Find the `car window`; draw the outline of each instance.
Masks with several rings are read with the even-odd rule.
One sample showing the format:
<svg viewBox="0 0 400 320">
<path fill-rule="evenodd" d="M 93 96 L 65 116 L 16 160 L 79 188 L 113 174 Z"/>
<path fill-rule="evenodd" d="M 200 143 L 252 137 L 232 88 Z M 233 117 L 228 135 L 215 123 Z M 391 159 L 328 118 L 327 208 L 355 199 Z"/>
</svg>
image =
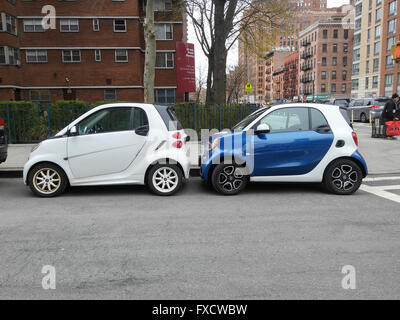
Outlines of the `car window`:
<svg viewBox="0 0 400 320">
<path fill-rule="evenodd" d="M 312 108 L 311 109 L 311 126 L 312 130 L 315 130 L 323 128 L 329 128 L 329 125 L 326 119 L 323 114 L 319 110 Z"/>
<path fill-rule="evenodd" d="M 356 100 L 354 105 L 357 106 L 363 106 L 363 100 L 362 99 L 360 100 Z"/>
<path fill-rule="evenodd" d="M 278 132 L 301 131 L 305 131 L 309 130 L 309 125 L 308 108 L 283 108 L 274 111 L 270 113 L 261 119 L 259 123 L 264 123 L 269 125 L 271 133 Z"/>
<path fill-rule="evenodd" d="M 136 107 L 134 108 L 133 121 L 132 125 L 133 125 L 132 129 L 135 130 L 138 128 L 149 125 L 148 120 L 146 113 L 143 109 Z"/>
<path fill-rule="evenodd" d="M 349 107 L 353 107 L 355 104 L 355 100 L 353 100 L 349 103 Z"/>
<path fill-rule="evenodd" d="M 347 107 L 348 106 L 348 102 L 346 100 L 342 99 L 339 99 L 335 101 L 335 105 Z"/>
<path fill-rule="evenodd" d="M 232 131 L 238 130 L 239 131 L 243 130 L 245 128 L 249 125 L 265 112 L 270 107 L 265 107 L 267 108 L 263 108 L 252 113 L 239 122 L 234 126 L 232 127 Z"/>
<path fill-rule="evenodd" d="M 383 105 L 387 104 L 385 103 L 391 99 L 378 99 L 374 101 L 374 105 L 385 106 Z"/>
<path fill-rule="evenodd" d="M 182 130 L 183 128 L 176 115 L 174 109 L 170 106 L 168 107 L 160 105 L 155 105 L 155 107 L 159 113 L 166 126 L 169 131 Z"/>
<path fill-rule="evenodd" d="M 131 112 L 132 108 L 128 107 L 120 107 L 118 108 L 109 108 L 100 110 L 92 114 L 81 121 L 77 126 L 78 131 L 80 135 L 94 134 L 110 132 L 122 131 L 131 130 Z"/>
</svg>

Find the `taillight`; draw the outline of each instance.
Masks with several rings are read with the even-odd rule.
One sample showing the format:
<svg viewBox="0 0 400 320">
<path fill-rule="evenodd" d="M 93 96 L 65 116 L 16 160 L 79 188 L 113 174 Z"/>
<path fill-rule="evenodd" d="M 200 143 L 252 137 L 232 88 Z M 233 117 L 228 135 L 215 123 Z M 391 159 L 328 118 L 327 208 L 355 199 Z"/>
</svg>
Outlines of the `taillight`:
<svg viewBox="0 0 400 320">
<path fill-rule="evenodd" d="M 180 132 L 176 132 L 171 136 L 176 139 L 181 139 L 181 133 Z"/>
<path fill-rule="evenodd" d="M 357 147 L 358 145 L 358 139 L 357 134 L 353 131 L 352 133 L 353 139 L 356 145 Z"/>
<path fill-rule="evenodd" d="M 172 146 L 179 149 L 182 148 L 183 143 L 181 143 L 183 142 L 179 140 L 174 142 L 173 142 Z"/>
<path fill-rule="evenodd" d="M 0 126 L 4 126 L 5 124 L 4 120 L 1 120 L 0 118 Z"/>
<path fill-rule="evenodd" d="M 372 105 L 374 106 L 370 106 L 369 109 L 376 109 L 381 107 L 378 105 Z"/>
</svg>

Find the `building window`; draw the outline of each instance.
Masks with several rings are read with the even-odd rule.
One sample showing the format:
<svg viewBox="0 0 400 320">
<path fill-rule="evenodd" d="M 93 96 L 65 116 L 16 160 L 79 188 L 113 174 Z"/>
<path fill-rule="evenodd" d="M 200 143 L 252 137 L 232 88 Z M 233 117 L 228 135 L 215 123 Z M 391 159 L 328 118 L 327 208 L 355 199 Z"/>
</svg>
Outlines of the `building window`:
<svg viewBox="0 0 400 320">
<path fill-rule="evenodd" d="M 47 50 L 26 50 L 26 62 L 29 63 L 46 63 L 47 61 Z"/>
<path fill-rule="evenodd" d="M 391 51 L 392 45 L 394 45 L 396 42 L 396 37 L 390 37 L 392 38 L 388 38 L 387 41 L 387 50 L 388 52 Z"/>
<path fill-rule="evenodd" d="M 389 17 L 390 17 L 397 14 L 397 0 L 395 1 L 390 2 L 389 7 Z"/>
<path fill-rule="evenodd" d="M 394 61 L 392 56 L 391 55 L 387 55 L 389 56 L 386 56 L 386 70 L 392 70 L 394 67 Z"/>
<path fill-rule="evenodd" d="M 360 49 L 355 49 L 353 52 L 353 60 L 356 61 L 360 60 Z"/>
<path fill-rule="evenodd" d="M 342 87 L 341 88 L 343 93 L 347 91 L 347 85 L 346 84 L 342 84 Z"/>
<path fill-rule="evenodd" d="M 156 63 L 155 67 L 158 68 L 173 68 L 174 66 L 174 54 L 171 52 L 157 52 L 156 55 Z"/>
<path fill-rule="evenodd" d="M 154 11 L 172 11 L 172 0 L 155 0 L 154 5 Z"/>
<path fill-rule="evenodd" d="M 378 8 L 376 11 L 376 23 L 380 22 L 382 17 L 382 8 Z"/>
<path fill-rule="evenodd" d="M 175 89 L 156 89 L 154 90 L 155 96 L 155 102 L 164 104 L 167 103 L 175 103 Z"/>
<path fill-rule="evenodd" d="M 332 84 L 331 87 L 331 92 L 334 93 L 336 92 L 336 84 Z"/>
<path fill-rule="evenodd" d="M 378 76 L 375 76 L 373 77 L 372 88 L 378 88 L 378 83 L 379 79 Z"/>
<path fill-rule="evenodd" d="M 114 27 L 114 32 L 125 32 L 127 31 L 126 20 L 124 19 L 114 19 L 114 23 L 113 21 Z"/>
<path fill-rule="evenodd" d="M 348 52 L 348 45 L 349 44 L 345 43 L 343 45 L 343 52 Z"/>
<path fill-rule="evenodd" d="M 63 50 L 62 53 L 62 62 L 66 63 L 77 62 L 81 62 L 81 57 L 80 50 Z"/>
<path fill-rule="evenodd" d="M 327 52 L 327 44 L 322 44 L 322 52 L 325 53 Z"/>
<path fill-rule="evenodd" d="M 348 36 L 349 34 L 347 29 L 345 29 L 344 32 L 344 39 L 348 39 Z"/>
<path fill-rule="evenodd" d="M 107 101 L 116 101 L 117 99 L 117 94 L 116 89 L 105 89 L 104 92 L 104 100 Z"/>
<path fill-rule="evenodd" d="M 343 66 L 346 67 L 348 63 L 348 58 L 347 57 L 343 57 Z"/>
<path fill-rule="evenodd" d="M 4 12 L 0 12 L 0 32 L 6 32 L 10 33 L 14 35 L 17 35 L 17 29 L 16 18 Z"/>
<path fill-rule="evenodd" d="M 97 19 L 93 19 L 93 31 L 99 31 L 99 19 L 95 18 Z"/>
<path fill-rule="evenodd" d="M 25 19 L 23 20 L 24 26 L 24 32 L 44 32 L 44 29 L 42 25 L 42 19 Z"/>
<path fill-rule="evenodd" d="M 128 62 L 128 51 L 125 49 L 119 49 L 115 50 L 115 62 Z"/>
<path fill-rule="evenodd" d="M 327 39 L 328 37 L 328 30 L 324 29 L 323 32 L 323 39 Z"/>
<path fill-rule="evenodd" d="M 366 77 L 365 80 L 365 89 L 369 89 L 369 77 Z"/>
<path fill-rule="evenodd" d="M 379 55 L 380 51 L 380 42 L 376 42 L 374 45 L 374 54 L 375 56 Z"/>
<path fill-rule="evenodd" d="M 396 19 L 393 19 L 389 21 L 388 24 L 388 34 L 394 34 L 396 31 Z"/>
<path fill-rule="evenodd" d="M 333 57 L 332 60 L 332 65 L 335 66 L 337 65 L 337 57 Z"/>
<path fill-rule="evenodd" d="M 370 61 L 367 61 L 366 64 L 366 73 L 368 74 L 370 71 Z"/>
<path fill-rule="evenodd" d="M 63 32 L 78 32 L 79 30 L 79 23 L 78 19 L 60 19 L 60 31 Z"/>
<path fill-rule="evenodd" d="M 324 93 L 326 92 L 326 86 L 327 85 L 323 84 L 321 86 L 321 92 Z"/>
<path fill-rule="evenodd" d="M 334 39 L 338 38 L 338 31 L 339 30 L 335 29 L 333 31 L 333 38 L 336 38 Z"/>
<path fill-rule="evenodd" d="M 379 59 L 377 58 L 378 59 L 374 59 L 373 62 L 373 72 L 378 72 L 379 70 Z"/>
<path fill-rule="evenodd" d="M 172 28 L 172 24 L 156 24 L 156 40 L 172 40 L 173 38 Z"/>
<path fill-rule="evenodd" d="M 352 79 L 352 90 L 358 90 L 359 85 L 359 81 L 358 79 L 354 79 L 353 81 Z"/>
<path fill-rule="evenodd" d="M 0 64 L 3 65 L 20 65 L 19 53 L 19 49 L 13 47 L 7 46 L 1 46 L 0 49 Z"/>
<path fill-rule="evenodd" d="M 326 66 L 327 65 L 327 61 L 326 57 L 322 57 L 322 62 L 321 60 L 322 66 Z"/>
<path fill-rule="evenodd" d="M 30 101 L 34 102 L 47 103 L 51 102 L 51 98 L 50 91 L 48 90 L 29 90 L 29 97 Z"/>
<path fill-rule="evenodd" d="M 321 74 L 321 79 L 324 80 L 326 79 L 326 71 L 322 71 Z"/>
<path fill-rule="evenodd" d="M 379 39 L 381 35 L 381 26 L 379 25 L 375 27 L 375 39 Z"/>
<path fill-rule="evenodd" d="M 345 71 L 342 71 L 342 80 L 344 80 L 344 82 L 347 78 L 347 71 L 343 70 Z"/>
<path fill-rule="evenodd" d="M 359 65 L 360 67 L 359 63 L 357 63 L 353 64 L 353 66 L 352 71 L 353 75 L 358 75 L 359 73 Z"/>
<path fill-rule="evenodd" d="M 96 49 L 95 52 L 95 60 L 96 62 L 100 62 L 101 60 L 101 51 L 100 49 Z"/>
<path fill-rule="evenodd" d="M 331 79 L 334 80 L 336 79 L 336 71 L 332 71 L 331 74 Z"/>
<path fill-rule="evenodd" d="M 393 78 L 394 78 L 393 74 L 387 74 L 385 77 L 385 96 L 391 96 L 393 92 Z"/>
<path fill-rule="evenodd" d="M 337 51 L 338 45 L 337 44 L 333 44 L 333 45 L 332 49 L 335 54 L 338 50 Z"/>
<path fill-rule="evenodd" d="M 354 46 L 356 46 L 360 44 L 361 38 L 361 34 L 356 34 L 358 35 L 354 35 Z"/>
</svg>

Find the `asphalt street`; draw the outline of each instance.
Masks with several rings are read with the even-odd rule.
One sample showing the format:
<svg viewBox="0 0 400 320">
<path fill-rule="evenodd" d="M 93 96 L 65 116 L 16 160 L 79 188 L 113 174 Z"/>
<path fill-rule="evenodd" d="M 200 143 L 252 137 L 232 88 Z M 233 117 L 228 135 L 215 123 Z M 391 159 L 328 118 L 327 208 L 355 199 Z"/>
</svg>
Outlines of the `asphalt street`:
<svg viewBox="0 0 400 320">
<path fill-rule="evenodd" d="M 0 299 L 90 299 L 362 299 L 400 299 L 400 238 L 399 217 L 400 177 L 380 178 L 364 183 L 368 190 L 361 190 L 351 196 L 338 196 L 325 193 L 319 185 L 291 184 L 251 184 L 242 194 L 232 197 L 219 196 L 209 189 L 197 178 L 193 178 L 178 195 L 166 198 L 154 196 L 141 186 L 72 188 L 62 197 L 50 199 L 35 198 L 19 179 L 0 178 Z M 43 290 L 41 268 L 46 265 L 54 266 L 56 270 L 56 290 Z M 350 264 L 356 269 L 356 289 L 342 289 L 342 267 Z M 388 189 L 395 198 L 389 199 L 374 191 Z"/>
</svg>

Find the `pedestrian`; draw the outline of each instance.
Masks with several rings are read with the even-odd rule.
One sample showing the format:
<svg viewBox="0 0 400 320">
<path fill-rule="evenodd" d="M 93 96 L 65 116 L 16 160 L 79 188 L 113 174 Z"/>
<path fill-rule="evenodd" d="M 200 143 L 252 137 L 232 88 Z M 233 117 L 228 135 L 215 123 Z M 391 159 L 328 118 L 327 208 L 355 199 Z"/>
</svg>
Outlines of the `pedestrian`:
<svg viewBox="0 0 400 320">
<path fill-rule="evenodd" d="M 399 120 L 398 115 L 399 117 L 399 103 L 400 99 L 399 94 L 395 93 L 392 95 L 392 99 L 387 102 L 386 103 L 383 110 L 380 119 L 382 125 L 383 123 L 384 127 L 384 134 L 386 138 L 386 122 L 391 121 L 395 121 Z"/>
</svg>

